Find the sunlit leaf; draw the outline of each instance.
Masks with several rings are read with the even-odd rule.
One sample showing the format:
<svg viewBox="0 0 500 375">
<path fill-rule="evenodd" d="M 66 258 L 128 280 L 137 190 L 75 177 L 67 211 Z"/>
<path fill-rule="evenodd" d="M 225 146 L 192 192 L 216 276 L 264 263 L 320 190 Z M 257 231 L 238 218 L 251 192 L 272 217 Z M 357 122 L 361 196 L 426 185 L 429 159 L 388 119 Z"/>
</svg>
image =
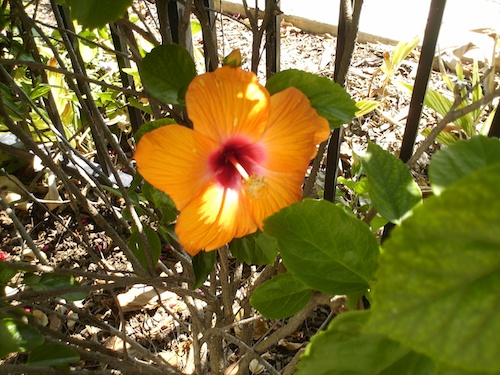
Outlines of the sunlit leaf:
<svg viewBox="0 0 500 375">
<path fill-rule="evenodd" d="M 418 44 L 420 41 L 420 36 L 415 36 L 410 42 L 404 41 L 398 43 L 391 55 L 391 61 L 397 69 L 402 62 Z"/>
<path fill-rule="evenodd" d="M 478 62 L 475 58 L 473 62 L 472 77 L 472 81 L 471 83 L 473 87 L 472 96 L 472 102 L 475 102 L 479 100 L 483 97 L 483 93 L 482 88 L 480 84 L 479 69 Z M 481 112 L 481 107 L 470 113 L 471 114 L 473 119 L 474 119 L 474 123 L 478 119 Z"/>
<path fill-rule="evenodd" d="M 197 20 L 194 19 L 190 21 L 191 31 L 193 36 L 202 31 L 202 27 L 200 22 Z"/>
<path fill-rule="evenodd" d="M 304 308 L 307 304 L 311 297 L 313 292 L 310 288 L 291 273 L 287 273 L 278 275 L 262 284 L 255 290 L 250 299 L 251 305 L 255 308 L 264 316 L 270 319 L 282 319 L 292 316 Z"/>
<path fill-rule="evenodd" d="M 366 99 L 368 100 L 364 100 L 357 102 L 356 101 L 356 106 L 358 109 L 355 114 L 355 117 L 360 117 L 365 115 L 371 112 L 377 108 L 380 104 L 380 102 L 373 100 L 372 100 Z"/>
<path fill-rule="evenodd" d="M 128 7 L 132 5 L 133 0 L 87 0 L 83 1 L 79 0 L 63 0 L 69 7 L 71 11 L 71 17 L 76 20 L 85 28 L 92 29 L 105 26 L 107 24 L 115 21 L 124 15 Z"/>
<path fill-rule="evenodd" d="M 493 120 L 495 117 L 496 111 L 498 110 L 498 106 L 494 108 L 487 117 L 485 121 L 482 123 L 479 129 L 478 134 L 483 135 L 488 135 L 490 129 L 493 122 Z"/>
<path fill-rule="evenodd" d="M 429 168 L 429 176 L 432 188 L 436 194 L 440 194 L 445 188 L 461 178 L 477 170 L 489 165 L 500 163 L 500 140 L 496 138 L 491 138 L 483 136 L 476 136 L 468 140 L 461 140 L 450 146 L 439 151 L 433 155 Z"/>
<path fill-rule="evenodd" d="M 139 70 L 143 85 L 154 97 L 165 103 L 185 105 L 185 94 L 190 83 L 196 75 L 196 71 L 195 64 L 189 53 L 184 47 L 174 44 L 166 44 L 154 48 L 143 60 Z"/>
<path fill-rule="evenodd" d="M 374 206 L 383 217 L 392 222 L 398 222 L 403 219 L 414 206 L 420 202 L 422 197 L 421 192 L 417 184 L 414 180 L 408 168 L 402 161 L 373 143 L 369 142 L 367 151 L 361 160 L 368 179 L 368 187 L 369 195 Z"/>
<path fill-rule="evenodd" d="M 457 135 L 449 131 L 443 130 L 437 135 L 436 140 L 436 141 L 442 145 L 448 146 L 453 144 L 457 142 L 459 139 Z M 427 127 L 422 131 L 422 135 L 426 137 L 431 133 L 432 129 L 431 127 Z"/>
<path fill-rule="evenodd" d="M 500 182 L 500 163 L 479 170 L 457 181 L 445 189 L 441 195 L 428 198 L 424 204 L 414 210 L 412 215 L 393 230 L 390 237 L 385 243 L 385 248 L 376 277 L 377 281 L 372 290 L 372 318 L 369 324 L 371 332 L 383 334 L 435 359 L 439 363 L 474 371 L 500 372 L 500 345 L 496 345 L 500 328 L 500 296 L 498 288 L 500 284 L 500 204 L 498 197 Z"/>
<path fill-rule="evenodd" d="M 428 88 L 426 94 L 424 101 L 425 105 L 432 109 L 442 116 L 444 116 L 449 112 L 453 105 L 453 101 L 447 97 L 443 94 L 435 90 Z M 474 128 L 473 130 L 474 121 L 471 113 L 468 113 L 463 116 L 455 120 L 454 123 L 462 129 L 471 137 L 474 133 Z M 411 91 L 414 89 L 412 84 L 400 82 L 399 84 L 404 87 Z M 463 102 L 461 105 L 462 106 L 466 105 Z"/>
<path fill-rule="evenodd" d="M 345 313 L 335 318 L 326 330 L 315 335 L 308 346 L 297 367 L 296 375 L 376 375 L 380 374 L 387 375 L 426 375 L 435 373 L 435 365 L 428 357 L 416 353 L 399 343 L 378 334 L 363 334 L 363 328 L 370 315 L 370 311 L 355 312 Z"/>
<path fill-rule="evenodd" d="M 30 94 L 30 98 L 33 100 L 39 97 L 46 97 L 46 96 L 51 89 L 52 88 L 48 85 L 42 84 L 38 86 L 34 88 L 34 89 Z"/>
<path fill-rule="evenodd" d="M 331 128 L 336 128 L 345 123 L 351 121 L 354 117 L 358 109 L 348 93 L 338 84 L 324 77 L 298 70 L 292 69 L 276 73 L 269 79 L 266 86 L 270 93 L 274 94 L 292 86 L 297 88 L 303 92 L 307 97 L 320 116 L 325 117 L 329 122 Z"/>
<path fill-rule="evenodd" d="M 19 320 L 8 318 L 0 319 L 0 358 L 4 358 L 7 354 L 15 352 L 23 352 L 34 348 L 40 345 L 44 342 L 44 337 L 37 329 Z"/>
<path fill-rule="evenodd" d="M 265 233 L 277 239 L 283 262 L 287 269 L 311 288 L 333 295 L 365 290 L 371 284 L 377 264 L 379 250 L 377 241 L 367 225 L 330 202 L 326 201 L 304 200 L 281 210 L 264 221 L 264 229 Z"/>
</svg>

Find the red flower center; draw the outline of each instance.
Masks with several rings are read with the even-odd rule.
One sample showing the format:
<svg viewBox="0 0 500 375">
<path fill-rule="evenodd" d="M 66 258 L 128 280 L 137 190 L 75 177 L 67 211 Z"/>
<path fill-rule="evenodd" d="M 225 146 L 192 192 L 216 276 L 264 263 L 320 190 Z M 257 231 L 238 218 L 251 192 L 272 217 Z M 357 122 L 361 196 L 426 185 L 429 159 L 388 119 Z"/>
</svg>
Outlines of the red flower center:
<svg viewBox="0 0 500 375">
<path fill-rule="evenodd" d="M 213 172 L 218 183 L 225 188 L 236 189 L 240 187 L 242 179 L 247 179 L 253 175 L 258 174 L 260 166 L 265 158 L 265 153 L 261 146 L 254 143 L 250 143 L 245 137 L 233 137 L 224 143 L 220 149 L 210 155 L 209 160 L 209 169 Z"/>
</svg>

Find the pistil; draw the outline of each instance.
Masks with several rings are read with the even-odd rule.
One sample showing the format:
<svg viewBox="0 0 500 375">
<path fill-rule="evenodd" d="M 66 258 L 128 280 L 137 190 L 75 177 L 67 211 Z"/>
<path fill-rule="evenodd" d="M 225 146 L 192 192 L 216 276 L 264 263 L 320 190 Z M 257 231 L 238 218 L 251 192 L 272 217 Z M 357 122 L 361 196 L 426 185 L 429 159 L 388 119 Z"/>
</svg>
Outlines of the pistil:
<svg viewBox="0 0 500 375">
<path fill-rule="evenodd" d="M 242 177 L 244 180 L 248 180 L 250 176 L 243 166 L 238 162 L 234 156 L 235 155 L 227 155 L 226 158 L 235 168 Z"/>
</svg>

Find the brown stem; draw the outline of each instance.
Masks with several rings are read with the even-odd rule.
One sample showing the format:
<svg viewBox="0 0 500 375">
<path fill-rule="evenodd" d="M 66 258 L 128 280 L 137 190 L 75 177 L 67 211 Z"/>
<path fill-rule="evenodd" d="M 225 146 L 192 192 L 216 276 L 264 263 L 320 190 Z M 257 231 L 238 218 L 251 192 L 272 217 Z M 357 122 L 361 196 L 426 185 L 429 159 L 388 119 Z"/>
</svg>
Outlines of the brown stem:
<svg viewBox="0 0 500 375">
<path fill-rule="evenodd" d="M 202 31 L 205 50 L 205 52 L 208 56 L 208 64 L 206 67 L 207 71 L 211 71 L 215 69 L 218 65 L 219 61 L 218 56 L 218 52 L 217 43 L 214 37 L 213 26 L 208 14 L 208 10 L 205 6 L 202 0 L 194 0 L 194 7 L 193 11 L 197 17 L 202 27 Z"/>
<path fill-rule="evenodd" d="M 303 191 L 302 198 L 307 198 L 312 197 L 313 191 L 314 191 L 314 187 L 321 163 L 323 159 L 325 150 L 328 141 L 324 141 L 319 145 L 317 153 L 313 161 L 311 171 L 305 183 Z"/>
<path fill-rule="evenodd" d="M 218 328 L 211 328 L 206 331 L 207 337 L 216 337 L 223 338 L 228 341 L 238 346 L 245 354 L 245 355 L 257 360 L 263 365 L 270 374 L 275 375 L 279 375 L 276 369 L 260 356 L 258 352 L 235 337 Z"/>
</svg>

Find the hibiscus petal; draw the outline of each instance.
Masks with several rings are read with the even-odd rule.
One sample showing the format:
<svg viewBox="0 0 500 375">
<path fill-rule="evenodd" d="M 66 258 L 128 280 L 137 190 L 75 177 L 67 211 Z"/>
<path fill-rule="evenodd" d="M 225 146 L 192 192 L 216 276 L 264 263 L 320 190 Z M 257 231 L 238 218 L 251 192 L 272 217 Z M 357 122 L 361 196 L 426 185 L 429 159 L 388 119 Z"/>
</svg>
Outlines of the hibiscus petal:
<svg viewBox="0 0 500 375">
<path fill-rule="evenodd" d="M 207 188 L 204 192 L 200 194 L 181 211 L 176 224 L 175 231 L 178 237 L 180 243 L 189 254 L 193 255 L 197 254 L 200 250 L 204 250 L 208 251 L 217 249 L 229 242 L 234 238 L 241 237 L 256 231 L 257 226 L 250 214 L 244 197 L 238 190 L 226 189 L 215 183 Z"/>
<path fill-rule="evenodd" d="M 269 124 L 259 144 L 264 148 L 267 157 L 262 166 L 263 170 L 260 179 L 243 186 L 251 213 L 258 225 L 262 229 L 263 220 L 281 209 L 301 199 L 301 188 L 310 160 L 316 154 L 316 145 L 328 138 L 330 130 L 327 120 L 319 116 L 311 106 L 306 96 L 296 88 L 291 87 L 272 96 Z"/>
<path fill-rule="evenodd" d="M 257 76 L 253 73 L 244 71 L 238 68 L 225 66 L 211 73 L 207 73 L 196 77 L 189 86 L 186 96 L 186 103 L 188 110 L 188 114 L 194 125 L 194 129 L 198 131 L 220 144 L 233 136 L 247 137 L 251 141 L 257 141 L 266 128 L 269 112 L 270 96 L 266 89 L 258 83 Z"/>
<path fill-rule="evenodd" d="M 174 201 L 178 210 L 181 210 L 201 192 L 206 189 L 210 182 L 212 177 L 209 170 L 208 161 L 209 155 L 218 147 L 210 139 L 192 130 L 180 125 L 169 125 L 154 130 L 143 135 L 138 144 L 134 157 L 137 164 L 138 170 L 145 179 L 154 186 L 168 194 Z"/>
<path fill-rule="evenodd" d="M 327 139 L 330 133 L 330 129 L 327 120 L 317 114 L 307 98 L 300 90 L 290 87 L 276 94 L 271 97 L 271 110 L 268 128 L 265 132 L 260 143 L 266 151 L 267 157 L 264 168 L 276 171 L 302 170 L 304 174 L 310 161 L 316 153 L 316 145 Z"/>
<path fill-rule="evenodd" d="M 248 206 L 253 217 L 260 229 L 262 230 L 263 220 L 287 206 L 300 200 L 302 193 L 302 183 L 304 179 L 305 171 L 299 170 L 294 171 L 280 172 L 266 171 L 262 179 L 264 186 L 256 192 L 256 191 L 246 189 L 246 195 L 248 202 Z"/>
</svg>

